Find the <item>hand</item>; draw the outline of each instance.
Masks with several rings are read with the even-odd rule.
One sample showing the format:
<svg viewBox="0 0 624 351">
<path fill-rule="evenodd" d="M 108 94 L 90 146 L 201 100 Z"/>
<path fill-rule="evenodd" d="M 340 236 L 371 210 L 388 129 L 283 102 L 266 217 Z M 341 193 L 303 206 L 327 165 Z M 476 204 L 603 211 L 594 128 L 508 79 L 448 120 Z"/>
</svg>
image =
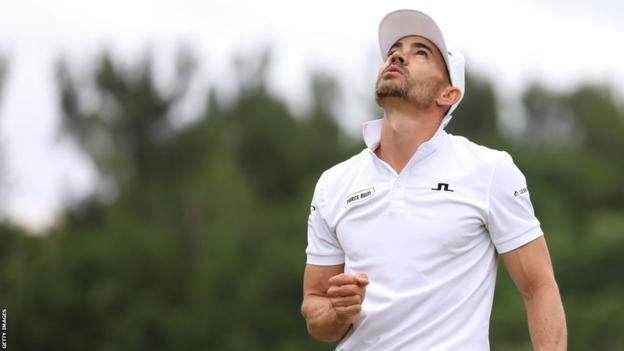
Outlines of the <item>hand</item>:
<svg viewBox="0 0 624 351">
<path fill-rule="evenodd" d="M 327 296 L 329 297 L 336 314 L 337 321 L 342 324 L 350 324 L 354 322 L 360 317 L 361 307 L 365 297 L 365 288 L 369 283 L 367 275 L 362 273 L 352 274 L 342 273 L 329 278 L 328 283 Z"/>
</svg>

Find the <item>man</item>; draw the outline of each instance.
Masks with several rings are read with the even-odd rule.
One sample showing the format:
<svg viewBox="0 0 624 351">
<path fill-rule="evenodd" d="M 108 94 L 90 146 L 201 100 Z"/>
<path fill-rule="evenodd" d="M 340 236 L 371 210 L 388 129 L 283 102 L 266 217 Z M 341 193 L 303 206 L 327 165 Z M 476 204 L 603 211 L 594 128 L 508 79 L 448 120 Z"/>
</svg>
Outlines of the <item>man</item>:
<svg viewBox="0 0 624 351">
<path fill-rule="evenodd" d="M 365 123 L 364 140 L 367 146 L 361 153 L 323 173 L 316 186 L 308 223 L 308 241 L 302 310 L 310 335 L 322 341 L 340 341 L 337 351 L 391 350 L 489 350 L 488 332 L 499 254 L 524 299 L 532 342 L 535 350 L 566 350 L 566 328 L 563 309 L 540 224 L 534 215 L 524 177 L 507 153 L 489 149 L 445 132 L 444 128 L 464 94 L 464 60 L 460 53 L 447 45 L 437 24 L 426 14 L 411 10 L 400 10 L 388 14 L 379 25 L 379 42 L 384 60 L 376 86 L 376 101 L 384 111 L 383 119 Z"/>
</svg>

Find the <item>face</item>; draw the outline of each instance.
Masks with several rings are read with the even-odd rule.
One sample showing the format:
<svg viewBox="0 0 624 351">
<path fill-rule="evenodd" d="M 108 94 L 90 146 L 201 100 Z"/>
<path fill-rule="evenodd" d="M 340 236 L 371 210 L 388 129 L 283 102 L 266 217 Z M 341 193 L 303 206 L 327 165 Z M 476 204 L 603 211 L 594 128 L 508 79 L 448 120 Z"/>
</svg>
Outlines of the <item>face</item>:
<svg viewBox="0 0 624 351">
<path fill-rule="evenodd" d="M 443 88 L 450 85 L 447 75 L 444 60 L 436 46 L 429 40 L 419 36 L 408 36 L 397 41 L 390 49 L 386 60 L 380 69 L 376 85 L 376 100 L 380 106 L 385 98 L 401 98 L 412 102 L 421 108 L 428 108 Z"/>
</svg>

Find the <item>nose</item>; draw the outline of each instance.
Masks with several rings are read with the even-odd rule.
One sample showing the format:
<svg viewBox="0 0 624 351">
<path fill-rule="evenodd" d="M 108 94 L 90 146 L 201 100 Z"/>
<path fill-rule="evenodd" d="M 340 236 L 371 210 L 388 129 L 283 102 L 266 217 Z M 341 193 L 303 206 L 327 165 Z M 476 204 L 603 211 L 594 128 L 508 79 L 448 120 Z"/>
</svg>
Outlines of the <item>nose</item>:
<svg viewBox="0 0 624 351">
<path fill-rule="evenodd" d="M 405 58 L 404 56 L 399 50 L 395 50 L 389 57 L 390 63 L 395 64 L 405 65 Z"/>
</svg>

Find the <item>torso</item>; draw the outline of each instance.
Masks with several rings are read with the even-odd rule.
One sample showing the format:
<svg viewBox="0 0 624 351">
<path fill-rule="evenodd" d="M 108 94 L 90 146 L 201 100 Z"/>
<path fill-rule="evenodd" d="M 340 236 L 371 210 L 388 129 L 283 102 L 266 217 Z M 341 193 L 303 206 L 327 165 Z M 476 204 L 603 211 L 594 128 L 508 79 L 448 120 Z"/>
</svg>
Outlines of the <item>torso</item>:
<svg viewBox="0 0 624 351">
<path fill-rule="evenodd" d="M 326 172 L 324 182 L 327 201 L 327 222 L 336 235 L 345 254 L 345 272 L 366 272 L 370 280 L 361 318 L 339 346 L 337 350 L 488 350 L 488 326 L 496 275 L 496 252 L 486 228 L 488 186 L 499 152 L 476 145 L 463 138 L 449 135 L 442 130 L 435 138 L 421 146 L 399 175 L 368 149 Z"/>
</svg>

